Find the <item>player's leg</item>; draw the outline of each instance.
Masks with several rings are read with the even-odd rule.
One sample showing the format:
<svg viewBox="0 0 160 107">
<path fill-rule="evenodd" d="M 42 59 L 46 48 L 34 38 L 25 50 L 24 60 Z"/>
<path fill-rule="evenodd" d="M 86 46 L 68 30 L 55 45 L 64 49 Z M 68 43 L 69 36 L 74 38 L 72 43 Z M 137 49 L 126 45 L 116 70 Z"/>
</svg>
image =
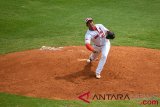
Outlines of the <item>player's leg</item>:
<svg viewBox="0 0 160 107">
<path fill-rule="evenodd" d="M 96 77 L 99 78 L 100 78 L 100 75 L 103 68 L 106 62 L 107 57 L 110 49 L 110 42 L 106 43 L 106 45 L 102 47 L 102 55 L 97 68 L 96 71 Z"/>
</svg>

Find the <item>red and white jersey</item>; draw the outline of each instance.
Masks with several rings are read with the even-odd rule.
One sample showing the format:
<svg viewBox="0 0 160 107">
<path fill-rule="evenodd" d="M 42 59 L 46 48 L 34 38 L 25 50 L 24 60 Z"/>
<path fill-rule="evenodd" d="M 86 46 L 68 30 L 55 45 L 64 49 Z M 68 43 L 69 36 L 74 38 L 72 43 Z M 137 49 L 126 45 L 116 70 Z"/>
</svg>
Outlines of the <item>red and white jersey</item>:
<svg viewBox="0 0 160 107">
<path fill-rule="evenodd" d="M 90 44 L 90 42 L 94 42 L 93 43 L 98 46 L 102 46 L 106 44 L 106 42 L 110 42 L 108 41 L 110 40 L 106 39 L 106 35 L 105 35 L 107 31 L 110 31 L 101 24 L 95 24 L 95 25 L 97 29 L 98 30 L 94 30 L 94 31 L 88 29 L 85 35 L 85 44 L 89 44 L 88 43 Z"/>
</svg>

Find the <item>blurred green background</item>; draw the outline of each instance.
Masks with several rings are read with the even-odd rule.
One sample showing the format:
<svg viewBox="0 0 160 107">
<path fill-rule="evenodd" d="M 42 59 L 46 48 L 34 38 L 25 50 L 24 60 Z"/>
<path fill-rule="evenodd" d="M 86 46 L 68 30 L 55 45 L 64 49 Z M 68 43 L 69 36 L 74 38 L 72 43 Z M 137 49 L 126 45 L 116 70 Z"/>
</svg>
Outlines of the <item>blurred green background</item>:
<svg viewBox="0 0 160 107">
<path fill-rule="evenodd" d="M 80 45 L 84 45 L 84 36 L 86 32 L 87 28 L 85 25 L 84 20 L 87 17 L 92 17 L 95 23 L 100 23 L 104 25 L 109 29 L 115 32 L 116 36 L 116 39 L 112 41 L 112 45 L 135 46 L 160 49 L 160 30 L 160 1 L 158 0 L 96 0 L 0 0 L 0 54 L 3 54 L 11 52 L 20 51 L 37 48 L 39 48 L 44 45 L 47 46 L 63 46 Z"/>
</svg>

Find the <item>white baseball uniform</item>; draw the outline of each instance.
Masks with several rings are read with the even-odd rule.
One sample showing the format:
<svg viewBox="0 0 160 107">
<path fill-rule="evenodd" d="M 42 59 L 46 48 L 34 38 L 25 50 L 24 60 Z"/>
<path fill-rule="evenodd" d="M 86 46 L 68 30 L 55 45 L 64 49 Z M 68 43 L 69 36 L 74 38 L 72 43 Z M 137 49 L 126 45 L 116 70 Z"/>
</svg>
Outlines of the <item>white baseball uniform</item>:
<svg viewBox="0 0 160 107">
<path fill-rule="evenodd" d="M 99 52 L 97 53 L 93 53 L 90 55 L 90 59 L 93 60 L 95 60 L 100 53 L 101 51 L 102 53 L 102 55 L 97 68 L 96 70 L 96 74 L 100 74 L 103 68 L 105 63 L 106 63 L 106 61 L 110 48 L 110 43 L 109 39 L 106 39 L 105 33 L 108 31 L 110 31 L 101 24 L 95 24 L 95 25 L 97 29 L 98 30 L 94 30 L 94 31 L 88 29 L 85 35 L 85 44 L 90 44 L 91 41 L 93 44 L 93 48 Z"/>
</svg>

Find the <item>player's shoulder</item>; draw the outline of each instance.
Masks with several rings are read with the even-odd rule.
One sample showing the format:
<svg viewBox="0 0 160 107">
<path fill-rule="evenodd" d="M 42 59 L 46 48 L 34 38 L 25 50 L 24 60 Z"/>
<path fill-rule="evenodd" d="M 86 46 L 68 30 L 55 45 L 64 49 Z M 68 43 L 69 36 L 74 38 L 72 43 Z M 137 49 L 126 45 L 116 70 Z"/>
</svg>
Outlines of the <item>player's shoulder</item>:
<svg viewBox="0 0 160 107">
<path fill-rule="evenodd" d="M 96 24 L 96 27 L 104 29 L 107 28 L 102 24 Z"/>
<path fill-rule="evenodd" d="M 89 34 L 90 32 L 89 28 L 86 32 L 86 34 Z"/>
<path fill-rule="evenodd" d="M 103 26 L 103 24 L 94 24 L 97 26 Z"/>
<path fill-rule="evenodd" d="M 85 35 L 88 36 L 86 35 L 90 35 L 90 30 L 89 29 L 87 30 Z"/>
</svg>

